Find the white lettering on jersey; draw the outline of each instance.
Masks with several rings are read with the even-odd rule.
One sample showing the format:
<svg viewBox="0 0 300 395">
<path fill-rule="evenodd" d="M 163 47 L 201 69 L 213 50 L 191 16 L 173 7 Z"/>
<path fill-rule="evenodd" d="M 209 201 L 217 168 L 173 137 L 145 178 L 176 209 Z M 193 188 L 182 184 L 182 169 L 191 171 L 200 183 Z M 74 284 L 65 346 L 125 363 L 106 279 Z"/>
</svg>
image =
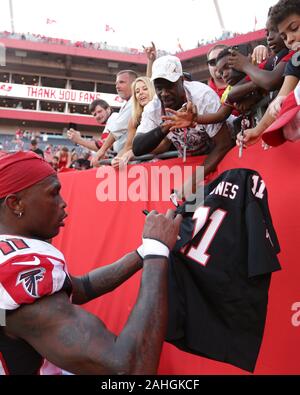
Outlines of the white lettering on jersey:
<svg viewBox="0 0 300 395">
<path fill-rule="evenodd" d="M 13 262 L 12 265 L 34 266 L 38 266 L 41 262 L 39 258 L 36 257 L 35 256 L 33 261 L 23 262 Z"/>
<path fill-rule="evenodd" d="M 234 200 L 236 198 L 238 190 L 239 190 L 239 186 L 237 185 L 233 185 L 232 190 L 231 188 L 231 193 L 230 197 L 229 195 L 230 199 Z"/>
<path fill-rule="evenodd" d="M 253 186 L 252 191 L 255 197 L 260 198 L 258 199 L 263 199 L 264 197 L 264 192 L 266 188 L 266 186 L 264 182 L 259 176 L 255 175 L 252 177 L 253 181 Z M 260 181 L 260 187 L 259 184 L 259 179 Z"/>
<path fill-rule="evenodd" d="M 231 198 L 229 199 L 234 200 L 236 198 L 239 187 L 238 185 L 233 185 L 232 183 L 226 182 L 222 182 L 209 194 L 212 195 L 217 195 L 222 196 L 226 198 Z"/>
<path fill-rule="evenodd" d="M 296 327 L 300 327 L 300 302 L 295 302 L 297 303 L 294 303 L 291 310 L 296 312 L 292 317 L 291 321 L 293 326 Z"/>
<path fill-rule="evenodd" d="M 197 247 L 191 247 L 190 251 L 188 252 L 187 257 L 202 265 L 202 266 L 206 266 L 210 257 L 210 256 L 207 252 L 215 236 L 226 216 L 227 212 L 223 210 L 219 209 L 213 212 L 209 218 L 210 223 L 202 237 Z M 196 219 L 196 222 L 193 235 L 193 239 L 197 235 L 207 222 L 210 209 L 209 207 L 199 207 L 195 212 L 193 219 Z"/>
</svg>

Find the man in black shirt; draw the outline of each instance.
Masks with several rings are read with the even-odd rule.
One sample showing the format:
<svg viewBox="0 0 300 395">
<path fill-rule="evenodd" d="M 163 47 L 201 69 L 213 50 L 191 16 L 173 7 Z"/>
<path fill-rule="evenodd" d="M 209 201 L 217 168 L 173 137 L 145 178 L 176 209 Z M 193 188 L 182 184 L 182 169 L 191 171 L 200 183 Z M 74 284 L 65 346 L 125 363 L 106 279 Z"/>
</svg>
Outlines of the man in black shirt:
<svg viewBox="0 0 300 395">
<path fill-rule="evenodd" d="M 30 150 L 31 151 L 35 153 L 43 158 L 44 158 L 44 152 L 39 148 L 38 147 L 38 143 L 36 139 L 32 139 L 31 141 L 31 145 Z"/>
</svg>

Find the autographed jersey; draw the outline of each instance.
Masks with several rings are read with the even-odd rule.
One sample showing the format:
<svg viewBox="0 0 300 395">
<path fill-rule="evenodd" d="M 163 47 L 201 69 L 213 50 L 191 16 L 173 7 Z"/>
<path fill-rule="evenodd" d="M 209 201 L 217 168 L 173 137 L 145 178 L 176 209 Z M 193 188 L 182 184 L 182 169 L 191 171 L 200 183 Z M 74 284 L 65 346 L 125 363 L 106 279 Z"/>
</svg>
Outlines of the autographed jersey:
<svg viewBox="0 0 300 395">
<path fill-rule="evenodd" d="M 71 282 L 68 276 L 65 261 L 63 254 L 50 244 L 39 240 L 7 235 L 0 235 L 0 309 L 5 310 L 7 315 L 21 306 L 28 304 L 32 304 L 40 298 L 64 290 L 70 294 L 71 292 Z M 55 367 L 45 360 L 27 343 L 20 339 L 13 339 L 5 334 L 5 327 L 0 327 L 0 374 L 21 374 L 25 375 L 34 374 L 61 374 L 61 370 Z"/>
<path fill-rule="evenodd" d="M 170 256 L 169 275 L 169 315 L 167 340 L 182 350 L 208 358 L 231 364 L 248 371 L 254 371 L 263 335 L 267 310 L 269 286 L 272 272 L 280 270 L 280 265 L 277 258 L 280 249 L 269 211 L 266 185 L 257 172 L 245 169 L 229 170 L 206 187 L 204 203 L 190 211 L 190 202 L 177 209 L 184 217 L 180 232 L 180 238 Z"/>
</svg>

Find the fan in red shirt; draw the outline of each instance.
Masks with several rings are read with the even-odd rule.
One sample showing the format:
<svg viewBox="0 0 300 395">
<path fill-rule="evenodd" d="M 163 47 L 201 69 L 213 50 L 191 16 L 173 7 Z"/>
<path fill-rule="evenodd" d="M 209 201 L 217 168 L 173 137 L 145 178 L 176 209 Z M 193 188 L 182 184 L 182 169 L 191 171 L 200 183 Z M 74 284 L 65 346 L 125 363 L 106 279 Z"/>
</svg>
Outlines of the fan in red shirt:
<svg viewBox="0 0 300 395">
<path fill-rule="evenodd" d="M 222 78 L 216 67 L 216 62 L 218 55 L 225 49 L 229 47 L 225 45 L 218 44 L 211 48 L 207 55 L 207 61 L 209 72 L 212 78 L 208 81 L 208 85 L 217 93 L 220 98 L 220 100 L 222 96 L 227 87 L 227 85 Z"/>
</svg>

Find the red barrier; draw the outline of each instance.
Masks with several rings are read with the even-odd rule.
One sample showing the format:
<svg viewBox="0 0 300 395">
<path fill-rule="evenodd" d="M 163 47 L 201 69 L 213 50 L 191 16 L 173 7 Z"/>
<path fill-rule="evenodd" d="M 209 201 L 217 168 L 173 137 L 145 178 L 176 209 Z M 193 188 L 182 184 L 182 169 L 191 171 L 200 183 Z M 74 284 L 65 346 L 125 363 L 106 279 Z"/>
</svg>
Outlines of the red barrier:
<svg viewBox="0 0 300 395">
<path fill-rule="evenodd" d="M 299 164 L 300 144 L 287 143 L 281 147 L 265 151 L 258 145 L 244 152 L 242 160 L 238 159 L 237 149 L 232 150 L 218 167 L 218 175 L 227 169 L 241 167 L 257 170 L 265 180 L 269 195 L 269 205 L 282 250 L 280 257 L 282 271 L 273 275 L 270 293 L 269 308 L 264 338 L 256 369 L 255 374 L 300 374 L 300 294 L 299 290 L 300 270 L 298 259 L 298 251 L 300 231 L 300 168 Z M 59 175 L 63 186 L 63 195 L 68 204 L 69 217 L 65 228 L 55 241 L 55 245 L 65 253 L 70 272 L 75 275 L 82 274 L 97 267 L 110 263 L 136 248 L 141 242 L 141 234 L 144 220 L 143 209 L 157 209 L 162 212 L 171 206 L 169 202 L 99 202 L 96 194 L 101 192 L 102 187 L 101 180 L 96 178 L 96 169 L 84 172 L 74 172 Z M 86 308 L 103 319 L 109 329 L 117 333 L 121 330 L 135 302 L 139 286 L 140 274 L 138 273 L 114 292 L 88 304 Z M 169 344 L 164 344 L 159 370 L 159 374 L 248 374 L 243 371 L 229 365 L 213 361 L 182 352 Z M 149 177 L 155 165 L 184 168 L 181 159 L 144 164 L 135 169 L 141 169 L 140 185 L 149 185 Z M 199 158 L 190 158 L 186 165 L 199 163 Z M 129 189 L 134 187 L 136 181 L 132 180 L 127 183 Z M 124 195 L 124 186 L 119 185 L 117 192 Z M 121 175 L 117 175 L 115 180 L 119 180 Z"/>
</svg>

